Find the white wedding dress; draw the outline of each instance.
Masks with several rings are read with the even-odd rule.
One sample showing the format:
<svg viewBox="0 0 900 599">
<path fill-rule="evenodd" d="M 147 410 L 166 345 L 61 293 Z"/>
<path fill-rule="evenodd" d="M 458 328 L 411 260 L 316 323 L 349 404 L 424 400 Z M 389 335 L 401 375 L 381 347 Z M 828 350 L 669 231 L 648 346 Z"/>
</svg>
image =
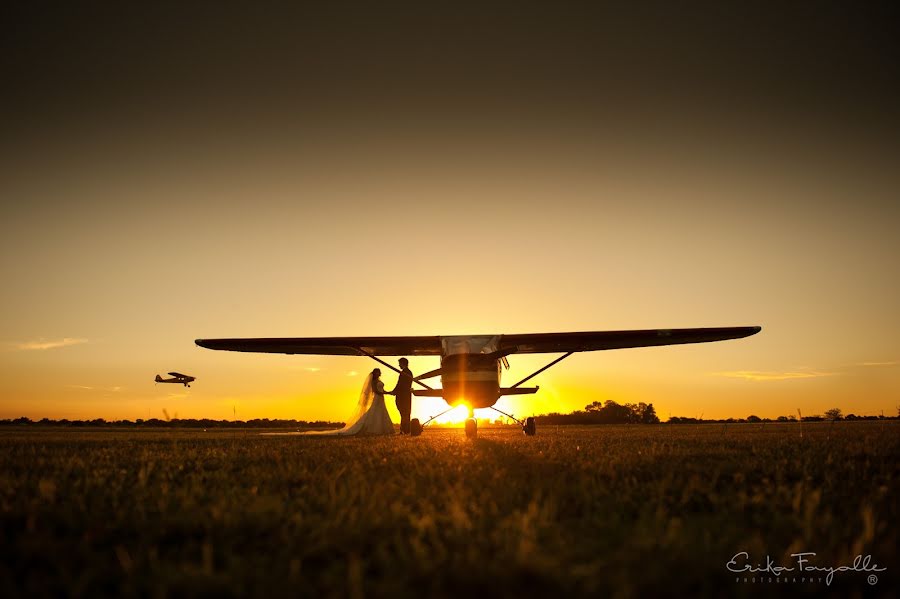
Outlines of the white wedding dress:
<svg viewBox="0 0 900 599">
<path fill-rule="evenodd" d="M 371 435 L 391 435 L 395 433 L 394 426 L 386 407 L 384 397 L 384 383 L 380 380 L 375 381 L 373 386 L 372 375 L 370 372 L 363 385 L 356 410 L 342 429 L 326 431 L 309 431 L 304 434 L 340 436 Z"/>
</svg>

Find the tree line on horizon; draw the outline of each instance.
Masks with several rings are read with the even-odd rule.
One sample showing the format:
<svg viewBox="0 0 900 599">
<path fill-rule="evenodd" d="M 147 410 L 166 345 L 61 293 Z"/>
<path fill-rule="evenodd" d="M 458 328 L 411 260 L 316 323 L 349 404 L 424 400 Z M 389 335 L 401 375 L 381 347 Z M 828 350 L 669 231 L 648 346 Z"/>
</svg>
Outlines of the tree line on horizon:
<svg viewBox="0 0 900 599">
<path fill-rule="evenodd" d="M 793 422 L 849 421 L 864 420 L 900 419 L 900 407 L 898 407 L 898 416 L 872 415 L 858 415 L 851 413 L 845 416 L 840 408 L 832 408 L 821 414 L 803 416 L 783 415 L 773 418 L 762 418 L 752 414 L 745 418 L 708 419 L 674 416 L 670 417 L 667 422 L 675 424 L 706 423 L 763 423 L 774 422 L 778 423 Z"/>
<path fill-rule="evenodd" d="M 0 426 L 108 427 L 185 428 L 334 428 L 344 426 L 342 422 L 296 420 L 292 419 L 272 419 L 268 418 L 245 420 L 183 419 L 174 418 L 168 419 L 107 420 L 100 418 L 89 420 L 50 419 L 46 417 L 36 421 L 24 417 L 0 420 Z M 661 424 L 652 403 L 620 404 L 609 399 L 603 402 L 594 401 L 583 409 L 567 413 L 552 413 L 535 416 L 536 424 Z M 900 420 L 900 405 L 897 416 L 843 414 L 840 408 L 827 409 L 823 415 L 793 416 L 779 416 L 775 418 L 762 418 L 752 414 L 745 418 L 709 419 L 679 416 L 670 416 L 664 424 L 736 423 L 798 422 L 874 420 Z M 493 424 L 503 424 L 503 420 L 496 420 Z"/>
<path fill-rule="evenodd" d="M 566 414 L 552 413 L 535 417 L 537 424 L 657 424 L 661 422 L 656 413 L 652 403 L 648 404 L 643 403 L 633 404 L 629 403 L 621 404 L 611 400 L 603 402 L 595 401 L 587 405 L 581 410 Z M 670 416 L 665 424 L 732 423 L 796 422 L 839 421 L 894 419 L 900 418 L 900 406 L 898 406 L 898 417 L 848 414 L 844 416 L 841 408 L 833 408 L 825 411 L 823 415 L 793 416 L 779 416 L 775 418 L 762 418 L 752 414 L 744 418 L 708 419 L 679 416 Z"/>
</svg>

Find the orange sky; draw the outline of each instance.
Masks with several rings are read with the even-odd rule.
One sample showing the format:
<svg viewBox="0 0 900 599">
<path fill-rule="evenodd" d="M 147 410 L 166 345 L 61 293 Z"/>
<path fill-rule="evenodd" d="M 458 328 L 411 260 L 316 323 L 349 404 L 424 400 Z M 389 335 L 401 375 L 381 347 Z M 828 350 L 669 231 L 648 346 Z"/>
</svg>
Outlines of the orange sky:
<svg viewBox="0 0 900 599">
<path fill-rule="evenodd" d="M 872 168 L 864 155 L 825 170 L 796 160 L 787 174 L 777 156 L 750 166 L 737 166 L 724 157 L 707 156 L 700 168 L 675 151 L 646 161 L 605 155 L 603 146 L 579 145 L 577 164 L 561 161 L 539 144 L 512 144 L 498 169 L 489 172 L 465 144 L 440 146 L 421 159 L 422 145 L 411 142 L 358 149 L 336 147 L 309 159 L 300 148 L 283 151 L 281 160 L 233 163 L 234 157 L 210 157 L 202 169 L 170 163 L 165 156 L 142 156 L 138 164 L 82 170 L 78 161 L 105 165 L 109 156 L 44 156 L 32 168 L 54 176 L 20 176 L 6 194 L 20 200 L 3 226 L 4 323 L 0 417 L 137 418 L 169 411 L 185 417 L 253 417 L 340 418 L 352 408 L 358 385 L 373 364 L 368 359 L 239 354 L 205 351 L 192 344 L 199 337 L 498 333 L 762 324 L 763 332 L 749 339 L 694 346 L 611 351 L 577 355 L 537 378 L 538 396 L 502 400 L 516 414 L 575 409 L 595 400 L 652 401 L 660 413 L 717 417 L 819 412 L 835 404 L 852 413 L 892 412 L 900 389 L 893 261 L 899 250 L 893 213 L 858 210 L 856 196 L 889 197 L 897 187 L 896 175 Z M 192 389 L 153 384 L 153 376 L 173 369 L 199 377 Z M 542 365 L 543 356 L 512 357 L 511 381 Z M 436 358 L 412 360 L 416 373 L 438 366 Z M 66 198 L 50 210 L 33 209 L 49 198 Z"/>
<path fill-rule="evenodd" d="M 594 21 L 556 15 L 557 40 L 533 35 L 548 17 L 523 14 L 506 37 L 493 28 L 470 30 L 464 44 L 432 20 L 433 36 L 398 21 L 385 39 L 362 17 L 350 23 L 361 35 L 333 36 L 327 19 L 304 20 L 312 39 L 254 21 L 253 45 L 227 32 L 196 39 L 144 15 L 114 35 L 91 16 L 79 27 L 22 18 L 13 72 L 9 135 L 0 144 L 0 278 L 0 418 L 143 418 L 177 413 L 180 417 L 342 419 L 351 412 L 370 359 L 217 353 L 194 346 L 194 338 L 253 336 L 421 335 L 760 325 L 764 331 L 749 339 L 701 345 L 577 354 L 538 377 L 539 395 L 500 400 L 500 407 L 517 415 L 578 409 L 593 401 L 653 402 L 660 416 L 742 417 L 821 412 L 835 406 L 859 414 L 895 413 L 900 400 L 900 321 L 896 259 L 900 252 L 896 121 L 877 31 L 866 27 L 865 43 L 831 34 L 860 24 L 824 19 L 807 43 L 795 43 L 794 31 L 770 31 L 765 51 L 740 36 L 719 37 L 720 25 L 685 38 L 626 14 L 603 37 L 592 30 Z M 198 376 L 192 389 L 153 384 L 153 378 L 173 369 Z M 554 356 L 513 357 L 510 383 Z M 414 373 L 437 368 L 437 358 L 411 360 Z M 433 414 L 437 405 L 419 401 L 413 416 Z M 56 37 L 42 34 L 44 25 L 62 28 Z M 652 26 L 655 36 L 631 35 Z"/>
</svg>

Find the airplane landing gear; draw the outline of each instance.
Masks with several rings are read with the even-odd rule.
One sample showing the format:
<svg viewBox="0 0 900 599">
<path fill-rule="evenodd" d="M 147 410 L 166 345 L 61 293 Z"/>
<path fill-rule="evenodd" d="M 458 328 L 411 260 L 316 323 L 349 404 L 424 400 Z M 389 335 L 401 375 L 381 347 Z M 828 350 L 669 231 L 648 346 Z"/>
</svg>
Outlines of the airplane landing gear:
<svg viewBox="0 0 900 599">
<path fill-rule="evenodd" d="M 471 439 L 475 439 L 477 436 L 477 422 L 474 417 L 466 418 L 465 425 L 465 433 L 467 438 Z"/>
<path fill-rule="evenodd" d="M 510 414 L 508 414 L 492 406 L 491 409 L 515 421 L 522 426 L 523 433 L 527 436 L 534 436 L 536 433 L 536 423 L 534 417 L 527 417 L 524 421 L 516 418 Z"/>
<path fill-rule="evenodd" d="M 423 423 L 417 418 L 410 420 L 410 429 L 409 433 L 411 437 L 417 437 L 421 435 L 425 427 L 435 419 L 453 410 L 457 406 L 451 406 L 451 407 L 437 415 L 431 417 Z"/>
<path fill-rule="evenodd" d="M 468 417 L 465 422 L 465 429 L 466 437 L 470 439 L 475 439 L 477 436 L 477 421 L 474 416 L 474 409 L 470 406 L 467 405 Z"/>
<path fill-rule="evenodd" d="M 527 417 L 523 426 L 523 431 L 526 436 L 534 436 L 536 433 L 536 425 L 534 417 Z"/>
</svg>

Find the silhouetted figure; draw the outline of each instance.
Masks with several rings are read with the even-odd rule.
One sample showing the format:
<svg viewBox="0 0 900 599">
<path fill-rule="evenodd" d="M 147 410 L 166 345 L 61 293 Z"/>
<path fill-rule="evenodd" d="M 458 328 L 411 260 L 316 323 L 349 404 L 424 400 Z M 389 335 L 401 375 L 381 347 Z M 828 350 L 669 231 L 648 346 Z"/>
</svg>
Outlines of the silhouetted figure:
<svg viewBox="0 0 900 599">
<path fill-rule="evenodd" d="M 384 383 L 380 380 L 381 372 L 379 368 L 375 368 L 365 380 L 355 412 L 347 421 L 342 429 L 321 431 L 304 431 L 303 435 L 334 436 L 379 435 L 395 435 L 393 424 L 385 404 L 384 394 L 385 396 Z"/>
<path fill-rule="evenodd" d="M 401 373 L 393 390 L 388 393 L 395 395 L 396 405 L 401 417 L 400 428 L 401 434 L 408 434 L 410 431 L 410 423 L 412 392 L 413 375 L 411 371 L 408 367 L 408 359 L 402 358 L 398 361 L 401 368 Z"/>
</svg>

